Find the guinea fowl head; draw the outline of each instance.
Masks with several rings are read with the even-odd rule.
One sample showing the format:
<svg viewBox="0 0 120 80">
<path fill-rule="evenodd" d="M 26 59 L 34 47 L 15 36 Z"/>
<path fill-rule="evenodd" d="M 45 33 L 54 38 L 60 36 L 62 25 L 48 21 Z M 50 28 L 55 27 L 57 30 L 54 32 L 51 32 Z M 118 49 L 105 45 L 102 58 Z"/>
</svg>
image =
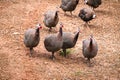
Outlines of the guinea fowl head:
<svg viewBox="0 0 120 80">
<path fill-rule="evenodd" d="M 88 2 L 88 0 L 84 0 L 84 4 L 87 4 Z"/>
<path fill-rule="evenodd" d="M 36 29 L 42 29 L 41 23 L 40 25 L 39 22 L 36 26 Z"/>
<path fill-rule="evenodd" d="M 61 24 L 60 22 L 60 28 L 64 27 L 63 26 L 62 22 Z"/>
<path fill-rule="evenodd" d="M 82 8 L 84 9 L 81 9 L 78 15 L 80 18 L 84 19 L 85 17 L 86 12 L 83 10 L 86 8 Z"/>
<path fill-rule="evenodd" d="M 36 36 L 39 36 L 39 29 L 43 29 L 42 28 L 41 24 L 37 24 L 36 27 Z"/>
<path fill-rule="evenodd" d="M 62 31 L 63 25 L 64 24 L 60 23 L 60 27 L 59 32 L 61 35 L 61 37 L 63 32 Z"/>
</svg>

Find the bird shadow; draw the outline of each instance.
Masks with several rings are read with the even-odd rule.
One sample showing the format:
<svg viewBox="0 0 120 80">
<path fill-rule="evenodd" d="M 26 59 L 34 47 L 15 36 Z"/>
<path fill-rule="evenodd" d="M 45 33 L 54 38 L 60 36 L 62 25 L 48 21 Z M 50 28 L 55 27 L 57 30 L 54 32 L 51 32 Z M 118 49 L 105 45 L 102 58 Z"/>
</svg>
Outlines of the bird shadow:
<svg viewBox="0 0 120 80">
<path fill-rule="evenodd" d="M 74 15 L 72 14 L 73 15 L 66 14 L 65 16 L 72 18 L 80 18 L 76 15 Z"/>
<path fill-rule="evenodd" d="M 74 59 L 73 59 L 76 63 L 80 63 L 80 60 L 82 64 L 88 67 L 94 67 L 95 65 L 95 61 L 91 60 L 90 64 L 89 62 L 86 58 L 82 57 L 78 57 Z"/>
<path fill-rule="evenodd" d="M 42 59 L 40 58 L 45 59 L 49 59 L 50 55 L 44 52 L 38 52 L 40 51 L 36 52 L 33 56 L 33 58 Z"/>
<path fill-rule="evenodd" d="M 80 64 L 81 64 L 87 67 L 94 67 L 94 63 L 95 64 L 93 61 L 90 63 L 87 61 L 88 60 L 83 57 L 76 57 L 72 58 L 70 57 L 65 58 L 68 59 L 67 63 L 65 64 L 69 65 L 67 64 L 71 64 L 75 63 L 79 65 Z"/>
<path fill-rule="evenodd" d="M 72 62 L 79 64 L 80 62 L 84 63 L 85 61 L 86 60 L 82 57 L 78 57 L 74 58 L 68 57 L 67 59 L 71 60 L 71 63 L 74 63 Z"/>
<path fill-rule="evenodd" d="M 38 51 L 34 51 L 34 55 L 33 53 L 32 58 L 43 59 L 55 62 L 63 64 L 68 64 L 66 65 L 70 64 L 74 64 L 73 63 L 80 65 L 78 64 L 82 64 L 89 67 L 93 67 L 95 64 L 96 63 L 92 61 L 91 65 L 89 65 L 87 60 L 83 57 L 74 57 L 71 55 L 67 56 L 66 58 L 62 56 L 59 56 L 59 54 L 54 55 L 56 56 L 54 60 L 50 59 L 51 54 L 43 52 L 38 52 L 40 51 L 36 52 Z"/>
<path fill-rule="evenodd" d="M 84 23 L 85 24 L 80 25 L 86 28 L 86 29 L 90 28 L 88 29 L 95 28 L 98 26 L 92 24 L 88 24 Z"/>
<path fill-rule="evenodd" d="M 58 31 L 54 29 L 52 29 L 52 30 L 47 33 L 57 33 Z"/>
<path fill-rule="evenodd" d="M 83 57 L 76 57 L 75 55 L 71 54 L 67 54 L 65 58 L 63 55 L 57 54 L 58 57 L 60 61 L 59 62 L 63 64 L 74 64 L 72 63 L 78 64 L 82 64 L 80 63 L 85 61 Z"/>
<path fill-rule="evenodd" d="M 91 30 L 91 28 L 95 28 L 98 27 L 92 24 L 90 24 L 88 26 Z"/>
<path fill-rule="evenodd" d="M 44 28 L 44 32 L 45 31 L 50 34 L 51 33 L 57 33 L 57 30 L 53 28 L 52 28 L 50 32 L 49 29 L 50 28 Z"/>
<path fill-rule="evenodd" d="M 58 57 L 60 56 L 55 55 L 54 59 L 51 59 L 51 53 L 43 53 L 39 54 L 41 53 L 36 53 L 36 56 L 35 54 L 34 58 L 47 60 L 51 62 L 52 61 L 53 62 L 57 62 L 58 64 L 61 60 L 62 62 L 61 58 Z"/>
<path fill-rule="evenodd" d="M 80 18 L 76 15 L 74 15 L 72 14 L 73 15 L 66 13 L 67 14 L 62 13 L 59 14 L 63 14 L 65 16 L 72 18 Z"/>
<path fill-rule="evenodd" d="M 79 20 L 79 16 L 75 15 L 73 15 L 74 18 L 78 18 Z"/>
<path fill-rule="evenodd" d="M 108 15 L 112 14 L 110 11 L 102 10 L 95 10 L 96 13 L 105 14 L 107 15 L 110 14 Z"/>
</svg>

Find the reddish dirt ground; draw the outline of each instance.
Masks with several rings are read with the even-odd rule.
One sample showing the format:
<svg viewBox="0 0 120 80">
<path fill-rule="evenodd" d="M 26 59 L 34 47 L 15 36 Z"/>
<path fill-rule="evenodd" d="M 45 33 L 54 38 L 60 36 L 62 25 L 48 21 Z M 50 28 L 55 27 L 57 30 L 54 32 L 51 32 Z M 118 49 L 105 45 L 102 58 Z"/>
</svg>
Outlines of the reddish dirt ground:
<svg viewBox="0 0 120 80">
<path fill-rule="evenodd" d="M 59 0 L 0 0 L 0 80 L 119 80 L 120 78 L 120 2 L 109 0 L 103 0 L 103 2 L 101 6 L 95 10 L 97 17 L 89 23 L 90 25 L 90 30 L 86 29 L 86 27 L 84 27 L 84 23 L 81 19 L 77 17 L 79 10 L 83 8 L 84 7 L 89 7 L 86 5 L 84 5 L 83 0 L 80 0 L 79 4 L 76 9 L 73 13 L 74 17 L 68 16 L 64 16 L 64 12 L 60 9 L 59 10 L 59 16 L 60 20 L 64 25 L 63 31 L 72 32 L 74 33 L 77 29 L 77 27 L 80 27 L 82 34 L 80 34 L 79 38 L 75 47 L 70 50 L 72 52 L 67 56 L 69 57 L 65 58 L 59 55 L 59 51 L 55 53 L 56 59 L 53 61 L 48 58 L 52 54 L 49 52 L 45 50 L 43 42 L 46 35 L 51 34 L 48 32 L 48 28 L 45 27 L 43 23 L 44 13 L 48 10 L 54 10 L 60 5 L 61 1 Z M 30 57 L 26 54 L 29 54 L 29 50 L 24 46 L 23 41 L 23 36 L 26 29 L 30 28 L 35 26 L 39 21 L 43 26 L 43 28 L 40 33 L 40 40 L 41 38 L 39 45 L 35 48 L 34 49 L 36 52 L 33 58 Z M 92 67 L 88 67 L 82 54 L 82 40 L 87 39 L 92 32 L 95 38 L 98 43 L 99 47 L 98 55 L 93 59 L 90 61 L 94 64 L 93 65 Z M 57 25 L 57 27 L 53 29 L 53 33 L 54 33 L 59 30 L 59 25 Z M 66 14 L 70 15 L 70 12 Z"/>
</svg>

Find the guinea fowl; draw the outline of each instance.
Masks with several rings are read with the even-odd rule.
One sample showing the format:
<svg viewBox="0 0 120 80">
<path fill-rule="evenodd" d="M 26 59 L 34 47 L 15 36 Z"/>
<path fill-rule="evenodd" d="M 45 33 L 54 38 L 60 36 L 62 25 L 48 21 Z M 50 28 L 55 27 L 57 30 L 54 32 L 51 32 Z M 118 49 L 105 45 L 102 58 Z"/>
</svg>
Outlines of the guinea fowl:
<svg viewBox="0 0 120 80">
<path fill-rule="evenodd" d="M 63 25 L 61 23 L 60 26 L 59 33 L 57 34 L 51 34 L 46 37 L 44 41 L 44 45 L 47 51 L 52 52 L 52 56 L 49 58 L 54 59 L 55 58 L 54 53 L 62 48 L 63 42 L 62 34 L 63 35 L 62 29 Z"/>
<path fill-rule="evenodd" d="M 96 17 L 95 13 L 92 9 L 88 8 L 84 8 L 82 9 L 81 9 L 79 14 L 78 15 L 82 20 L 86 22 L 87 25 L 88 23 L 88 22 Z"/>
<path fill-rule="evenodd" d="M 50 10 L 46 12 L 44 16 L 44 21 L 43 21 L 45 25 L 45 26 L 49 28 L 49 31 L 51 31 L 52 27 L 56 27 L 57 24 L 59 20 L 58 13 L 57 9 L 56 11 L 50 11 Z"/>
<path fill-rule="evenodd" d="M 72 11 L 75 10 L 76 7 L 79 2 L 79 0 L 61 0 L 61 3 L 60 8 L 62 8 L 62 9 L 66 14 L 66 11 L 70 11 L 70 12 L 72 16 Z"/>
<path fill-rule="evenodd" d="M 93 37 L 93 35 L 90 35 L 90 38 L 83 41 L 83 45 L 82 43 L 83 47 L 82 45 L 83 56 L 88 59 L 88 60 L 90 64 L 90 59 L 95 57 L 96 56 L 98 51 L 98 47 L 97 43 Z"/>
<path fill-rule="evenodd" d="M 63 32 L 63 44 L 62 49 L 64 53 L 64 57 L 66 57 L 66 49 L 71 48 L 73 48 L 75 45 L 78 39 L 80 30 L 78 27 L 78 31 L 74 34 L 73 34 L 69 32 Z"/>
<path fill-rule="evenodd" d="M 25 46 L 29 48 L 30 50 L 30 56 L 32 56 L 33 47 L 36 47 L 39 43 L 40 39 L 39 35 L 40 35 L 39 31 L 40 32 L 39 28 L 40 30 L 42 28 L 40 24 L 37 24 L 35 29 L 33 29 L 31 28 L 26 31 L 24 35 L 24 42 Z"/>
<path fill-rule="evenodd" d="M 86 2 L 84 3 L 92 7 L 93 9 L 99 7 L 100 4 L 101 6 L 102 0 L 83 0 Z"/>
</svg>

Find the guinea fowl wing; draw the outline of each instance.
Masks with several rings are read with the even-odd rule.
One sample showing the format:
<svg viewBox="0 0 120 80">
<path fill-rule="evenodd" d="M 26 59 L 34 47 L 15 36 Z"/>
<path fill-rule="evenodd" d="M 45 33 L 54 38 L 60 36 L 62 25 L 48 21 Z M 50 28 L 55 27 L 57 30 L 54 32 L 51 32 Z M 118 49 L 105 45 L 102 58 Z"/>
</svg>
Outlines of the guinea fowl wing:
<svg viewBox="0 0 120 80">
<path fill-rule="evenodd" d="M 69 1 L 70 2 L 72 0 L 62 0 L 61 3 L 62 1 L 62 5 L 67 5 Z"/>
<path fill-rule="evenodd" d="M 48 36 L 47 36 L 44 42 L 47 47 L 49 47 L 53 46 L 54 36 L 50 35 Z"/>
<path fill-rule="evenodd" d="M 63 32 L 63 47 L 61 48 L 71 48 L 73 45 L 73 39 L 74 37 L 72 36 L 74 35 L 68 32 Z"/>
<path fill-rule="evenodd" d="M 53 22 L 54 17 L 52 12 L 50 11 L 48 11 L 45 15 L 45 20 L 44 18 L 45 21 L 50 23 Z"/>
<path fill-rule="evenodd" d="M 102 0 L 97 0 L 98 4 L 101 5 L 102 4 Z"/>
<path fill-rule="evenodd" d="M 66 11 L 72 11 L 76 8 L 77 2 L 74 0 L 66 0 L 68 1 L 65 0 L 65 2 L 63 1 L 62 0 L 61 8 Z"/>
<path fill-rule="evenodd" d="M 31 47 L 30 46 L 32 47 L 34 39 L 35 34 L 34 36 L 35 32 L 35 30 L 34 29 L 30 29 L 25 32 L 25 37 L 24 42 L 27 47 Z"/>
<path fill-rule="evenodd" d="M 63 42 L 59 41 L 57 37 L 57 35 L 50 35 L 47 37 L 46 38 L 44 42 L 45 46 L 47 50 L 52 52 L 53 51 L 54 52 L 58 50 L 59 50 L 62 45 Z"/>
<path fill-rule="evenodd" d="M 45 26 L 50 28 L 51 30 L 51 28 L 56 26 L 59 20 L 58 13 L 57 12 L 59 11 L 49 11 L 51 10 L 47 11 L 45 15 L 44 16 L 44 22 Z"/>
<path fill-rule="evenodd" d="M 84 49 L 82 49 L 84 57 L 88 57 L 89 53 L 89 45 L 90 41 L 87 39 L 88 40 L 84 40 L 83 43 L 82 48 Z"/>
</svg>

